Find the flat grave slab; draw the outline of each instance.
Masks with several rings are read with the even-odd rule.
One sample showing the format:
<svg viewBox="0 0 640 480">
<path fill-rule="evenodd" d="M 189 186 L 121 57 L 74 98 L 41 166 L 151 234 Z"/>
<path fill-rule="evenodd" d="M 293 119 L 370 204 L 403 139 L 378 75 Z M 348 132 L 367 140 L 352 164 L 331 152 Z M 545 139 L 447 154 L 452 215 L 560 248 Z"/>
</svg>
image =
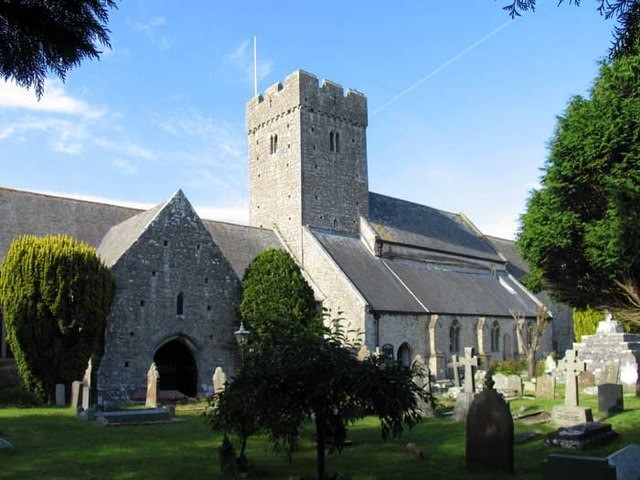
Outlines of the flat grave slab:
<svg viewBox="0 0 640 480">
<path fill-rule="evenodd" d="M 182 422 L 183 420 L 175 418 L 175 412 L 173 408 L 162 408 L 158 409 L 143 409 L 103 412 L 99 412 L 95 414 L 96 421 L 103 426 L 116 427 L 124 426 L 143 425 L 173 423 Z"/>
<path fill-rule="evenodd" d="M 585 450 L 600 445 L 608 443 L 616 437 L 617 433 L 612 430 L 611 425 L 599 422 L 591 422 L 569 427 L 564 427 L 548 434 L 544 443 L 548 446 L 558 446 L 572 450 Z"/>
</svg>

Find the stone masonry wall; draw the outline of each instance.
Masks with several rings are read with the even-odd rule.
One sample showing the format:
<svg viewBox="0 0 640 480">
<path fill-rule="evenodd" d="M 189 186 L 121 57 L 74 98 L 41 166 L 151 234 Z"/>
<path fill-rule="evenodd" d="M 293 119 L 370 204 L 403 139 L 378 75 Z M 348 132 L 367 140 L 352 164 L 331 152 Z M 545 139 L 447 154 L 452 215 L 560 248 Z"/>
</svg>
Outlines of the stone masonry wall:
<svg viewBox="0 0 640 480">
<path fill-rule="evenodd" d="M 124 400 L 135 390 L 146 388 L 146 374 L 157 350 L 170 340 L 178 339 L 191 350 L 198 369 L 198 391 L 202 384 L 210 385 L 215 367 L 220 365 L 229 375 L 237 365 L 238 353 L 233 334 L 235 327 L 235 307 L 239 299 L 239 280 L 184 197 L 174 199 L 160 212 L 132 246 L 118 261 L 113 268 L 117 284 L 117 292 L 107 324 L 105 350 L 98 372 L 98 398 Z M 176 298 L 181 291 L 184 296 L 184 314 L 178 316 Z"/>
<path fill-rule="evenodd" d="M 368 215 L 368 187 L 366 153 L 367 104 L 364 95 L 350 90 L 344 95 L 342 87 L 326 80 L 319 87 L 317 77 L 299 70 L 287 77 L 283 85 L 279 83 L 268 88 L 262 96 L 254 97 L 247 105 L 247 124 L 249 155 L 250 223 L 254 226 L 268 228 L 277 227 L 295 256 L 301 258 L 301 226 L 307 225 L 354 233 L 358 233 L 359 215 Z"/>
</svg>

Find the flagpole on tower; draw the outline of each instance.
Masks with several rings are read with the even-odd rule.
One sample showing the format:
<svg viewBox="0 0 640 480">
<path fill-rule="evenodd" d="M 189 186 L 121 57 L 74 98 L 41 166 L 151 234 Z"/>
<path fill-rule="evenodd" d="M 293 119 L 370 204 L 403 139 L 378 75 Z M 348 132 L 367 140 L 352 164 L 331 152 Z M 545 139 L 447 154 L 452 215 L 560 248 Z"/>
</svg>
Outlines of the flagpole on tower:
<svg viewBox="0 0 640 480">
<path fill-rule="evenodd" d="M 254 96 L 258 96 L 258 84 L 257 63 L 257 37 L 255 34 L 253 39 L 254 41 L 254 73 Z"/>
</svg>

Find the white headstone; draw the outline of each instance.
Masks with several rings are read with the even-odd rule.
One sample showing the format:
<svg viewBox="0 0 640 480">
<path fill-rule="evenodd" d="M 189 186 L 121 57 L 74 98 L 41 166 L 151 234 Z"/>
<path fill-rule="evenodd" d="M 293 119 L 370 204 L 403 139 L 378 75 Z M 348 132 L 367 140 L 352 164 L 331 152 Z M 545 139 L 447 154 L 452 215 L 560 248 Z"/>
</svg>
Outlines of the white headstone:
<svg viewBox="0 0 640 480">
<path fill-rule="evenodd" d="M 56 384 L 55 387 L 55 405 L 59 407 L 63 407 L 66 405 L 65 392 L 65 385 L 63 384 Z"/>
<path fill-rule="evenodd" d="M 219 365 L 214 371 L 213 380 L 213 390 L 214 396 L 224 391 L 226 387 L 227 376 L 223 370 Z"/>
</svg>

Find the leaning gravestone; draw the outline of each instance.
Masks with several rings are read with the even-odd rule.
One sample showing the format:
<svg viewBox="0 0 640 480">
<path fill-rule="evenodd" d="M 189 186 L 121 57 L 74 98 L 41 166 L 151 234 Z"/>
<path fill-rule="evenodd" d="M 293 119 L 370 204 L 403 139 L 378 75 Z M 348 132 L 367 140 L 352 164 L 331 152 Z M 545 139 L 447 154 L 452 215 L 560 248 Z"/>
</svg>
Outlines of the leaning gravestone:
<svg viewBox="0 0 640 480">
<path fill-rule="evenodd" d="M 565 405 L 553 407 L 551 420 L 555 425 L 567 427 L 574 425 L 593 421 L 593 417 L 591 409 L 586 407 L 580 407 L 579 402 L 578 383 L 577 376 L 586 369 L 585 364 L 580 359 L 576 350 L 567 350 L 564 358 L 560 361 L 559 366 L 565 373 Z"/>
<path fill-rule="evenodd" d="M 544 375 L 536 378 L 536 387 L 535 394 L 536 398 L 541 399 L 555 399 L 555 394 L 556 382 L 555 378 L 548 375 Z"/>
<path fill-rule="evenodd" d="M 493 382 L 489 374 L 485 381 L 485 389 L 475 396 L 469 409 L 466 421 L 466 466 L 468 471 L 475 473 L 513 473 L 514 441 L 514 424 L 509 407 L 503 398 L 493 387 Z"/>
<path fill-rule="evenodd" d="M 603 384 L 598 386 L 598 411 L 609 415 L 613 413 L 621 412 L 624 410 L 623 395 L 623 387 L 619 384 Z"/>
<path fill-rule="evenodd" d="M 465 356 L 460 360 L 465 369 L 465 374 L 463 391 L 458 396 L 456 400 L 456 404 L 454 409 L 453 416 L 457 421 L 465 421 L 467 416 L 468 411 L 475 395 L 475 378 L 473 369 L 478 366 L 478 360 L 476 356 L 474 356 L 474 349 L 471 347 L 465 347 Z"/>
<path fill-rule="evenodd" d="M 157 408 L 158 404 L 158 394 L 159 380 L 160 376 L 156 366 L 155 362 L 151 364 L 151 365 L 149 370 L 147 374 L 147 386 L 145 406 L 148 408 Z"/>
<path fill-rule="evenodd" d="M 65 385 L 63 384 L 56 384 L 55 387 L 55 405 L 58 407 L 63 407 L 66 405 L 65 392 Z"/>
<path fill-rule="evenodd" d="M 226 387 L 227 377 L 225 373 L 219 365 L 214 371 L 213 380 L 213 389 L 214 395 L 218 395 L 224 391 Z"/>
</svg>

